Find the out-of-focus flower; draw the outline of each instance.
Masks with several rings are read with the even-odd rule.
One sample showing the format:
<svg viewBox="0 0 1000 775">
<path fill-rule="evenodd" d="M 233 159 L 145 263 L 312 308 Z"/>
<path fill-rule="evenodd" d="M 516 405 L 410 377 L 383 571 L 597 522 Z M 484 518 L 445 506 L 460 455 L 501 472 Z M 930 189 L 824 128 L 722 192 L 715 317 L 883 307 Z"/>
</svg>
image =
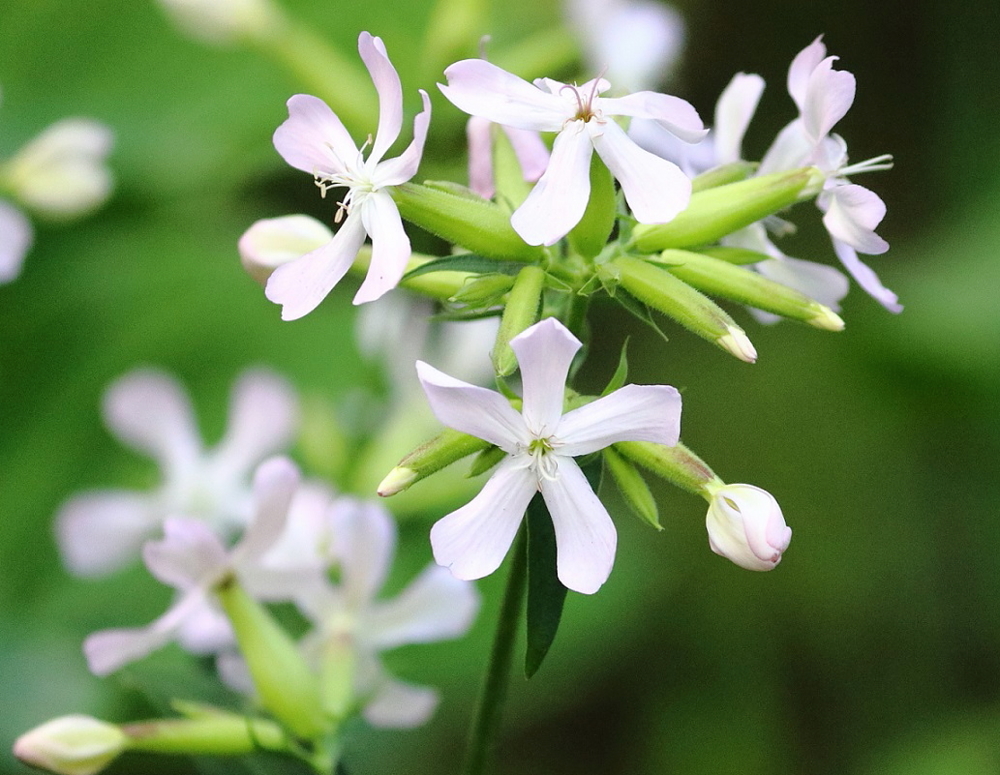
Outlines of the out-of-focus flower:
<svg viewBox="0 0 1000 775">
<path fill-rule="evenodd" d="M 685 35 L 685 26 L 682 18 L 676 10 L 659 2 L 643 0 L 567 0 L 566 9 L 569 21 L 581 39 L 586 66 L 590 72 L 601 72 L 612 82 L 630 92 L 653 88 L 666 81 L 682 53 Z"/>
<path fill-rule="evenodd" d="M 16 757 L 30 766 L 62 775 L 94 775 L 102 770 L 128 747 L 128 737 L 119 727 L 85 715 L 74 714 L 55 718 L 20 736 L 14 743 L 13 752 Z"/>
<path fill-rule="evenodd" d="M 764 571 L 773 569 L 780 561 L 791 540 L 792 531 L 786 524 L 779 505 L 772 495 L 760 488 L 747 484 L 731 484 L 706 487 L 711 497 L 706 522 L 710 545 L 714 552 L 749 570 Z"/>
<path fill-rule="evenodd" d="M 367 277 L 354 298 L 355 305 L 374 300 L 396 286 L 404 272 L 411 250 L 397 207 L 388 190 L 411 179 L 419 166 L 430 118 L 430 98 L 421 90 L 424 109 L 414 120 L 414 140 L 399 157 L 383 161 L 383 156 L 399 136 L 403 114 L 401 82 L 380 39 L 364 31 L 359 38 L 359 51 L 379 95 L 380 113 L 378 129 L 367 160 L 351 139 L 340 120 L 321 99 L 308 95 L 295 95 L 288 101 L 289 117 L 274 133 L 274 146 L 292 167 L 311 173 L 324 194 L 331 188 L 347 187 L 348 192 L 340 202 L 335 220 L 344 220 L 339 231 L 323 246 L 274 270 L 266 285 L 267 299 L 282 305 L 283 320 L 298 319 L 315 309 L 348 270 L 368 234 L 372 240 L 372 257 Z"/>
<path fill-rule="evenodd" d="M 0 164 L 0 191 L 9 196 L 28 210 L 51 219 L 68 219 L 85 215 L 100 206 L 107 198 L 113 186 L 113 178 L 105 162 L 113 144 L 113 132 L 100 122 L 82 118 L 69 118 L 56 122 L 32 140 L 10 159 Z M 33 244 L 33 229 L 28 218 L 10 203 L 0 200 L 0 284 L 13 280 L 19 274 L 24 257 Z"/>
<path fill-rule="evenodd" d="M 590 160 L 595 150 L 620 184 L 635 218 L 642 223 L 664 223 L 673 219 L 690 201 L 691 181 L 677 166 L 638 147 L 611 117 L 617 115 L 654 119 L 685 141 L 696 142 L 706 133 L 695 109 L 683 99 L 653 92 L 639 92 L 620 98 L 599 97 L 611 84 L 601 77 L 577 87 L 549 79 L 538 79 L 534 85 L 482 59 L 471 59 L 458 62 L 445 69 L 448 85 L 439 85 L 446 97 L 464 111 L 502 125 L 531 131 L 558 132 L 548 167 L 523 204 L 512 214 L 511 225 L 529 245 L 551 245 L 566 235 L 581 220 L 590 197 Z"/>
<path fill-rule="evenodd" d="M 213 589 L 231 575 L 260 598 L 287 598 L 287 589 L 299 586 L 290 582 L 277 591 L 266 587 L 273 574 L 265 571 L 263 579 L 254 579 L 260 560 L 277 542 L 284 531 L 290 504 L 300 480 L 295 465 L 285 458 L 272 458 L 258 466 L 253 483 L 254 516 L 238 543 L 230 549 L 202 522 L 180 518 L 169 518 L 164 525 L 165 537 L 159 541 L 150 541 L 143 548 L 144 561 L 151 573 L 164 583 L 176 588 L 180 594 L 167 611 L 147 627 L 108 629 L 91 634 L 84 642 L 84 652 L 91 671 L 97 675 L 106 675 L 178 638 L 188 650 L 200 653 L 214 653 L 232 644 L 232 634 L 213 600 Z M 304 572 L 295 582 L 303 582 L 309 574 Z"/>
<path fill-rule="evenodd" d="M 597 591 L 610 575 L 616 548 L 616 532 L 610 517 L 573 458 L 595 452 L 618 441 L 650 441 L 673 446 L 678 440 L 681 402 L 678 392 L 670 386 L 627 386 L 563 415 L 565 385 L 571 361 L 582 344 L 558 321 L 549 317 L 510 340 L 520 365 L 524 392 L 522 413 L 518 413 L 501 394 L 457 380 L 420 361 L 416 368 L 435 415 L 446 425 L 495 444 L 508 455 L 472 502 L 439 520 L 430 531 L 435 560 L 461 579 L 476 579 L 494 572 L 506 555 L 532 496 L 540 490 L 553 520 L 557 546 L 557 571 L 560 581 L 570 589 L 589 594 Z"/>
<path fill-rule="evenodd" d="M 104 396 L 104 419 L 110 430 L 125 444 L 151 456 L 159 464 L 163 483 L 151 493 L 107 489 L 80 493 L 62 505 L 56 520 L 57 541 L 65 564 L 74 573 L 87 576 L 103 575 L 118 569 L 137 556 L 144 541 L 157 535 L 168 515 L 202 519 L 212 531 L 227 539 L 245 526 L 250 515 L 249 477 L 258 462 L 289 444 L 297 424 L 297 405 L 293 390 L 284 380 L 267 370 L 248 370 L 237 380 L 232 393 L 229 423 L 225 436 L 215 448 L 206 451 L 201 441 L 190 404 L 179 382 L 163 372 L 145 369 L 128 373 L 111 385 Z"/>
<path fill-rule="evenodd" d="M 265 38 L 281 27 L 283 20 L 279 8 L 268 0 L 158 0 L 159 4 L 178 27 L 193 37 L 213 43 L 229 43 L 241 38 Z"/>
<path fill-rule="evenodd" d="M 466 132 L 469 150 L 469 187 L 484 198 L 491 199 L 495 193 L 493 169 L 493 122 L 477 116 L 472 116 L 467 123 Z M 500 126 L 510 143 L 523 173 L 523 179 L 527 182 L 534 183 L 541 177 L 548 165 L 550 153 L 538 133 L 506 126 Z"/>
</svg>

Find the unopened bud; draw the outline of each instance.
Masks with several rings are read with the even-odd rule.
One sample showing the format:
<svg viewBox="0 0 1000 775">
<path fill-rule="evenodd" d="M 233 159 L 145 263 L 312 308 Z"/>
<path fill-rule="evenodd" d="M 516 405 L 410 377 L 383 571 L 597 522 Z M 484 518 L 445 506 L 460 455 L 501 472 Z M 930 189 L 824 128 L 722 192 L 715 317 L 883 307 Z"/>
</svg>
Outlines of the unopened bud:
<svg viewBox="0 0 1000 775">
<path fill-rule="evenodd" d="M 243 267 L 252 278 L 263 285 L 276 268 L 297 259 L 328 243 L 333 237 L 331 230 L 317 220 L 307 215 L 289 215 L 281 217 L 258 220 L 243 234 L 238 243 L 238 249 Z"/>
<path fill-rule="evenodd" d="M 13 750 L 15 756 L 28 765 L 62 775 L 92 775 L 101 771 L 128 747 L 128 737 L 119 727 L 85 715 L 68 715 L 53 719 L 19 737 L 14 743 Z"/>
<path fill-rule="evenodd" d="M 710 545 L 714 552 L 749 570 L 764 571 L 773 569 L 779 562 L 791 539 L 792 531 L 786 524 L 779 505 L 772 495 L 760 488 L 747 484 L 711 484 L 704 489 L 710 500 L 706 522 Z"/>
<path fill-rule="evenodd" d="M 755 348 L 743 330 L 737 326 L 734 325 L 729 327 L 728 333 L 722 336 L 717 340 L 717 344 L 723 349 L 729 352 L 738 358 L 749 363 L 755 363 L 758 356 Z"/>
<path fill-rule="evenodd" d="M 240 38 L 257 39 L 266 38 L 280 28 L 283 22 L 279 9 L 268 0 L 158 0 L 160 4 L 178 27 L 191 36 L 212 43 L 228 43 Z"/>
<path fill-rule="evenodd" d="M 417 448 L 403 459 L 383 480 L 378 488 L 378 494 L 383 497 L 394 495 L 406 489 L 411 485 L 462 458 L 480 451 L 490 446 L 490 442 L 450 429 L 445 429 L 442 433 Z"/>
</svg>

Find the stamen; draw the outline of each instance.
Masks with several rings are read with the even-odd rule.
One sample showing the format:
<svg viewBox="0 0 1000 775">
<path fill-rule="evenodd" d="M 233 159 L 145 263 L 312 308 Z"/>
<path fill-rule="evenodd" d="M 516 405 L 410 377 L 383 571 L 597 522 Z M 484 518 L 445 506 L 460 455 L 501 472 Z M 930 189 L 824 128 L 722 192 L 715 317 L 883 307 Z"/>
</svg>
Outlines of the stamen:
<svg viewBox="0 0 1000 775">
<path fill-rule="evenodd" d="M 838 175 L 846 176 L 868 172 L 888 170 L 893 168 L 892 154 L 884 154 L 852 165 L 845 166 L 838 171 Z"/>
</svg>

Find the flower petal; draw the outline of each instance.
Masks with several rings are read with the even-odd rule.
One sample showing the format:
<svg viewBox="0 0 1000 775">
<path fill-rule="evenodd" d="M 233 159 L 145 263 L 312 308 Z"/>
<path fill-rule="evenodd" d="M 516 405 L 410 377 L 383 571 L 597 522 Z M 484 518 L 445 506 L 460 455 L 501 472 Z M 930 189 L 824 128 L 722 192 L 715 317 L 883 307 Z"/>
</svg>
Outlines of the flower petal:
<svg viewBox="0 0 1000 775">
<path fill-rule="evenodd" d="M 364 242 L 365 231 L 360 214 L 352 212 L 330 242 L 292 262 L 279 267 L 270 275 L 265 290 L 265 295 L 271 301 L 282 305 L 282 319 L 287 321 L 301 318 L 316 308 L 346 273 Z"/>
<path fill-rule="evenodd" d="M 891 312 L 898 313 L 902 311 L 903 307 L 898 301 L 898 296 L 882 285 L 876 273 L 859 259 L 854 249 L 848 245 L 834 238 L 833 243 L 834 250 L 844 266 L 851 275 L 866 292 Z"/>
<path fill-rule="evenodd" d="M 503 127 L 504 132 L 510 142 L 516 157 L 521 167 L 524 180 L 528 182 L 535 182 L 543 175 L 548 166 L 551 154 L 538 133 L 534 131 L 508 127 Z"/>
<path fill-rule="evenodd" d="M 295 168 L 314 175 L 343 174 L 360 156 L 360 152 L 340 120 L 324 101 L 311 95 L 297 94 L 286 101 L 290 117 L 278 127 L 273 136 L 273 142 L 277 151 L 288 164 Z"/>
<path fill-rule="evenodd" d="M 787 85 L 788 91 L 801 113 L 804 109 L 808 88 L 809 79 L 813 71 L 826 56 L 826 48 L 822 41 L 822 35 L 820 35 L 808 46 L 797 54 L 790 66 L 787 78 Z"/>
<path fill-rule="evenodd" d="M 238 249 L 243 267 L 255 280 L 263 285 L 277 267 L 295 260 L 328 243 L 333 237 L 333 233 L 326 225 L 307 215 L 296 214 L 274 218 L 257 220 L 238 240 Z"/>
<path fill-rule="evenodd" d="M 391 649 L 402 645 L 434 642 L 460 637 L 470 628 L 479 606 L 479 596 L 473 584 L 455 578 L 447 569 L 437 566 L 429 566 L 393 600 L 375 604 L 366 616 L 365 641 L 378 651 Z"/>
<path fill-rule="evenodd" d="M 795 119 L 783 128 L 769 147 L 760 163 L 757 174 L 762 175 L 790 170 L 813 163 L 814 159 L 814 153 L 817 149 L 816 144 L 810 139 L 805 130 L 801 119 Z"/>
<path fill-rule="evenodd" d="M 146 542 L 142 552 L 144 561 L 151 574 L 160 581 L 177 589 L 186 590 L 211 583 L 212 579 L 229 565 L 228 554 L 219 537 L 202 521 L 184 518 L 169 518 L 164 523 L 164 537 L 160 540 Z"/>
<path fill-rule="evenodd" d="M 402 87 L 398 74 L 388 57 L 383 41 L 365 31 L 359 35 L 358 46 L 359 53 L 369 72 L 379 97 L 379 122 L 369 160 L 378 163 L 399 135 L 402 123 L 403 111 Z"/>
<path fill-rule="evenodd" d="M 469 188 L 485 199 L 491 199 L 495 192 L 493 172 L 493 122 L 478 116 L 471 116 L 466 124 L 466 137 L 468 148 L 468 166 Z"/>
<path fill-rule="evenodd" d="M 556 451 L 561 455 L 574 457 L 591 453 L 621 441 L 646 441 L 672 446 L 678 442 L 680 430 L 681 396 L 674 387 L 659 385 L 651 386 L 627 385 L 609 394 L 563 415 L 555 435 L 564 444 Z"/>
<path fill-rule="evenodd" d="M 31 248 L 33 241 L 33 231 L 30 221 L 16 208 L 0 200 L 0 258 L 0 284 L 9 282 L 15 279 L 20 272 L 24 257 Z"/>
<path fill-rule="evenodd" d="M 820 201 L 827 209 L 822 221 L 832 238 L 850 246 L 859 252 L 871 255 L 877 255 L 886 252 L 889 247 L 888 243 L 873 231 L 885 216 L 886 207 L 882 199 L 875 193 L 859 185 L 854 184 L 838 185 L 824 192 Z"/>
<path fill-rule="evenodd" d="M 840 301 L 848 294 L 849 282 L 846 276 L 834 267 L 819 263 L 787 256 L 782 256 L 753 265 L 756 271 L 767 278 L 798 291 L 830 308 L 835 312 L 840 311 Z"/>
<path fill-rule="evenodd" d="M 637 118 L 652 119 L 684 141 L 691 143 L 695 143 L 703 139 L 708 132 L 696 110 L 689 102 L 678 97 L 650 91 L 641 91 L 617 98 L 597 98 L 595 108 L 607 115 L 624 115 Z"/>
<path fill-rule="evenodd" d="M 713 131 L 715 139 L 716 163 L 721 165 L 742 160 L 742 143 L 750 121 L 755 113 L 765 86 L 763 78 L 756 74 L 737 73 L 731 80 L 720 96 L 716 105 Z"/>
<path fill-rule="evenodd" d="M 620 183 L 626 199 L 636 219 L 642 223 L 665 223 L 671 220 L 690 203 L 692 182 L 676 165 L 641 148 L 612 120 L 601 124 L 592 120 L 588 125 L 595 149 L 614 176 Z"/>
<path fill-rule="evenodd" d="M 449 427 L 495 444 L 511 455 L 516 451 L 519 444 L 527 444 L 530 440 L 522 418 L 499 393 L 458 380 L 419 360 L 416 364 L 418 375 L 433 412 L 440 422 Z"/>
<path fill-rule="evenodd" d="M 833 63 L 839 57 L 827 57 L 814 69 L 809 78 L 805 102 L 801 108 L 801 112 L 804 128 L 814 142 L 819 142 L 830 133 L 833 127 L 847 113 L 854 101 L 856 90 L 856 79 L 850 72 L 833 70 Z"/>
<path fill-rule="evenodd" d="M 415 175 L 420 164 L 428 130 L 431 113 L 431 107 L 428 95 L 425 91 L 419 90 L 423 103 L 423 109 L 414 119 L 414 135 L 410 144 L 399 157 L 379 162 L 376 167 L 372 177 L 377 186 L 385 187 L 398 185 L 411 179 Z M 368 159 L 369 165 L 374 157 L 374 155 Z"/>
<path fill-rule="evenodd" d="M 202 597 L 201 605 L 192 608 L 177 630 L 176 638 L 180 646 L 189 653 L 201 655 L 215 654 L 236 646 L 235 634 L 228 620 L 221 610 L 206 597 Z"/>
<path fill-rule="evenodd" d="M 90 577 L 102 576 L 120 569 L 139 557 L 143 543 L 157 534 L 162 518 L 153 499 L 145 494 L 114 490 L 103 490 L 79 494 L 62 505 L 56 517 L 55 528 L 57 541 L 62 559 L 67 568 L 76 575 Z"/>
<path fill-rule="evenodd" d="M 268 456 L 280 451 L 292 442 L 298 421 L 298 407 L 294 389 L 286 380 L 266 369 L 251 369 L 241 374 L 233 387 L 226 434 L 214 451 L 212 463 L 212 474 L 217 478 L 230 481 L 244 481 L 253 467 Z"/>
<path fill-rule="evenodd" d="M 562 584 L 569 589 L 586 594 L 595 593 L 609 576 L 613 565 L 616 548 L 616 530 L 606 510 L 588 483 L 582 471 L 572 458 L 557 455 L 558 470 L 554 478 L 541 479 L 541 491 L 554 524 L 557 549 L 557 575 Z"/>
<path fill-rule="evenodd" d="M 346 598 L 346 607 L 354 612 L 362 611 L 370 604 L 384 584 L 391 566 L 396 544 L 396 526 L 387 510 L 377 503 L 360 501 L 342 496 L 335 501 L 328 512 L 333 542 L 333 554 L 341 569 L 341 587 Z"/>
<path fill-rule="evenodd" d="M 290 506 L 301 479 L 298 469 L 287 457 L 274 457 L 263 462 L 255 471 L 253 482 L 254 515 L 238 544 L 232 551 L 233 562 L 248 564 L 261 557 L 276 544 L 284 531 Z"/>
<path fill-rule="evenodd" d="M 397 286 L 406 269 L 411 253 L 411 245 L 404 229 L 396 204 L 387 192 L 379 191 L 369 195 L 360 206 L 360 217 L 372 241 L 372 254 L 366 278 L 353 299 L 355 305 L 376 300 Z"/>
<path fill-rule="evenodd" d="M 487 576 L 497 569 L 508 551 L 523 517 L 528 504 L 538 488 L 536 475 L 519 460 L 508 458 L 496 470 L 480 492 L 470 503 L 439 520 L 431 529 L 430 538 L 436 563 L 450 569 L 457 579 L 472 580 Z"/>
<path fill-rule="evenodd" d="M 413 685 L 384 676 L 375 695 L 368 701 L 363 709 L 362 714 L 368 723 L 380 728 L 412 728 L 426 723 L 434 713 L 439 699 L 437 691 L 430 687 Z"/>
<path fill-rule="evenodd" d="M 573 112 L 567 108 L 567 102 L 560 97 L 542 90 L 522 79 L 482 59 L 466 59 L 450 65 L 444 72 L 449 85 L 437 84 L 445 96 L 462 111 L 474 116 L 480 116 L 500 124 L 538 131 L 561 131 L 565 120 L 572 118 Z"/>
<path fill-rule="evenodd" d="M 565 128 L 556 137 L 547 169 L 522 204 L 511 216 L 511 226 L 529 245 L 552 245 L 567 234 L 581 219 L 586 209 L 590 193 L 589 169 L 594 146 L 587 128 L 587 122 L 577 120 L 567 122 Z"/>
<path fill-rule="evenodd" d="M 556 318 L 546 318 L 527 329 L 509 341 L 520 366 L 523 391 L 523 417 L 531 434 L 537 438 L 544 438 L 555 432 L 562 414 L 566 381 L 571 362 L 583 344 Z"/>
<path fill-rule="evenodd" d="M 103 403 L 103 413 L 105 422 L 114 435 L 127 445 L 149 455 L 158 462 L 166 479 L 179 479 L 198 466 L 201 453 L 201 442 L 196 426 L 192 407 L 182 386 L 170 375 L 154 369 L 138 369 L 124 375 L 113 382 L 105 392 Z"/>
</svg>

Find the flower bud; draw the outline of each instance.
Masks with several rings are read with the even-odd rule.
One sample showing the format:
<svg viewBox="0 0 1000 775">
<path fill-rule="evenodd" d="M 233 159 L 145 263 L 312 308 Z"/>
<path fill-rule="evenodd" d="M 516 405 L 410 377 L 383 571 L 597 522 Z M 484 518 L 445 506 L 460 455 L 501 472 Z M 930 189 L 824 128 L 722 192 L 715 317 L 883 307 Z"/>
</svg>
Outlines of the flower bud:
<svg viewBox="0 0 1000 775">
<path fill-rule="evenodd" d="M 711 498 L 706 521 L 710 545 L 714 552 L 749 570 L 764 571 L 773 569 L 779 562 L 791 539 L 792 531 L 786 524 L 779 505 L 772 495 L 764 490 L 749 484 L 710 485 L 706 489 Z"/>
<path fill-rule="evenodd" d="M 113 185 L 112 177 L 104 162 L 113 144 L 113 134 L 109 128 L 95 121 L 79 118 L 63 119 L 50 126 L 20 150 L 4 170 L 9 188 L 25 206 L 43 215 L 54 218 L 69 218 L 84 214 L 96 208 L 108 197 Z"/>
<path fill-rule="evenodd" d="M 63 775 L 93 775 L 108 766 L 128 745 L 128 737 L 116 726 L 85 715 L 68 715 L 53 719 L 20 736 L 14 743 L 13 750 L 15 756 L 28 765 Z"/>
<path fill-rule="evenodd" d="M 289 215 L 281 217 L 258 220 L 243 234 L 238 243 L 238 249 L 243 267 L 252 278 L 263 285 L 274 270 L 328 243 L 334 235 L 324 224 L 307 215 Z"/>
<path fill-rule="evenodd" d="M 433 439 L 421 445 L 401 460 L 397 466 L 390 471 L 379 485 L 377 491 L 381 497 L 389 497 L 405 490 L 414 483 L 469 455 L 479 452 L 489 447 L 491 443 L 451 429 L 446 429 Z"/>
<path fill-rule="evenodd" d="M 491 354 L 492 363 L 498 376 L 507 376 L 517 369 L 517 360 L 509 344 L 512 339 L 538 321 L 540 304 L 545 281 L 545 272 L 539 266 L 527 266 L 519 272 L 509 295 L 502 317 L 495 344 Z"/>
<path fill-rule="evenodd" d="M 158 0 L 160 4 L 178 27 L 191 36 L 212 43 L 227 43 L 239 38 L 265 38 L 282 25 L 282 19 L 278 8 L 268 0 Z"/>
</svg>

